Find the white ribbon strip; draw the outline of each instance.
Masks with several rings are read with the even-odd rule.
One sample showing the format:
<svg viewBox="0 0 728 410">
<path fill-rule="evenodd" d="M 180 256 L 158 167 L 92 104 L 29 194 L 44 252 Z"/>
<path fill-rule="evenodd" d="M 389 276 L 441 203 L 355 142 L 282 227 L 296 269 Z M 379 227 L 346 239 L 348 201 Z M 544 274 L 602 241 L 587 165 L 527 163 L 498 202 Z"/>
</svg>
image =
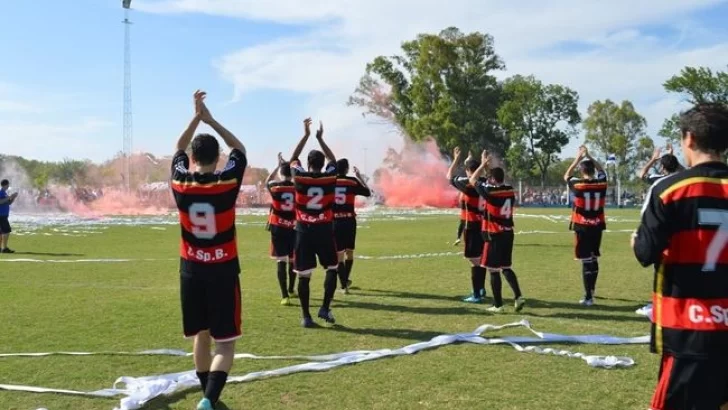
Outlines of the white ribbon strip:
<svg viewBox="0 0 728 410">
<path fill-rule="evenodd" d="M 455 343 L 471 343 L 485 345 L 508 344 L 520 352 L 525 352 L 583 359 L 589 366 L 605 368 L 634 366 L 634 360 L 628 357 L 586 355 L 563 350 L 531 346 L 523 347 L 522 344 L 546 343 L 568 343 L 614 345 L 623 344 L 645 344 L 649 342 L 649 336 L 625 338 L 603 335 L 566 335 L 543 333 L 533 330 L 529 322 L 523 319 L 522 321 L 499 326 L 485 324 L 470 333 L 454 334 L 437 336 L 429 341 L 417 343 L 397 349 L 383 349 L 371 351 L 354 351 L 336 354 L 307 356 L 260 356 L 244 353 L 235 355 L 235 359 L 274 360 L 306 360 L 310 362 L 277 369 L 255 372 L 240 376 L 228 377 L 228 383 L 238 383 L 302 372 L 315 372 L 326 371 L 340 366 L 380 359 L 380 358 L 414 354 L 420 351 Z M 114 410 L 132 410 L 139 409 L 152 399 L 161 395 L 169 395 L 182 390 L 198 386 L 199 382 L 194 371 L 142 377 L 121 377 L 116 380 L 112 388 L 89 392 L 55 389 L 16 385 L 0 385 L 0 390 L 24 391 L 38 393 L 54 393 L 95 397 L 112 397 L 120 395 L 126 396 Z M 188 356 L 192 354 L 177 350 L 160 349 L 137 352 L 59 352 L 37 353 L 12 353 L 0 354 L 0 358 L 7 357 L 36 357 L 58 355 L 85 356 L 98 355 L 132 355 L 136 356 L 153 355 Z M 517 337 L 485 338 L 480 335 L 486 332 L 524 326 L 537 337 Z"/>
</svg>

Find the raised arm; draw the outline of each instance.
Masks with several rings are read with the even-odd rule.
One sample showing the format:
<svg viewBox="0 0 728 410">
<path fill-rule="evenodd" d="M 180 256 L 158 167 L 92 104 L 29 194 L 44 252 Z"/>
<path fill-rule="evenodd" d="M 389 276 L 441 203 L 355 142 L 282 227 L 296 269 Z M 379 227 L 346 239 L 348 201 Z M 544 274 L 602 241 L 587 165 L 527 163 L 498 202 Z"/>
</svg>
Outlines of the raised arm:
<svg viewBox="0 0 728 410">
<path fill-rule="evenodd" d="M 449 181 L 450 180 L 454 177 L 454 173 L 457 166 L 458 165 L 461 152 L 459 147 L 456 147 L 453 152 L 453 160 L 447 172 L 446 177 Z"/>
<path fill-rule="evenodd" d="M 567 182 L 571 179 L 574 170 L 577 166 L 582 158 L 586 153 L 586 149 L 584 146 L 580 146 L 576 156 L 574 160 L 565 173 L 563 177 L 564 181 Z"/>
<path fill-rule="evenodd" d="M 305 131 L 303 136 L 295 148 L 291 156 L 290 161 L 298 159 L 306 144 L 310 135 L 310 126 L 312 121 L 311 118 L 306 118 L 304 121 L 304 129 Z"/>
<path fill-rule="evenodd" d="M 366 196 L 367 197 L 371 196 L 371 190 L 370 188 L 364 180 L 364 179 L 361 174 L 359 169 L 357 167 L 353 167 L 354 174 L 359 183 L 360 183 L 362 187 L 364 192 L 361 192 L 362 196 Z"/>
<path fill-rule="evenodd" d="M 481 157 L 481 163 L 479 167 L 472 174 L 469 179 L 469 183 L 473 186 L 476 187 L 478 180 L 484 172 L 488 169 L 490 160 L 490 156 L 486 150 L 483 150 Z"/>
<path fill-rule="evenodd" d="M 204 102 L 204 95 L 199 102 L 200 117 L 202 121 L 211 127 L 223 140 L 228 147 L 232 149 L 236 149 L 240 151 L 244 154 L 246 154 L 246 150 L 242 142 L 232 133 L 221 124 L 214 119 Z"/>
<path fill-rule="evenodd" d="M 660 158 L 661 154 L 660 148 L 659 147 L 654 150 L 653 156 L 650 159 L 640 171 L 640 172 L 638 176 L 640 179 L 644 179 L 647 175 L 649 171 Z"/>
<path fill-rule="evenodd" d="M 591 156 L 586 147 L 584 147 L 584 155 L 587 159 L 591 160 L 594 164 L 596 173 L 598 174 L 600 173 L 604 173 L 605 171 L 603 167 L 600 162 Z"/>
<path fill-rule="evenodd" d="M 323 139 L 323 133 L 324 131 L 322 122 L 320 122 L 320 128 L 317 130 L 316 137 L 326 157 L 329 162 L 336 162 L 336 158 L 332 151 Z"/>
<path fill-rule="evenodd" d="M 185 130 L 182 133 L 178 139 L 176 146 L 175 152 L 182 151 L 186 151 L 201 121 L 202 112 L 202 102 L 207 94 L 203 91 L 197 90 L 194 95 L 195 114 Z"/>
<path fill-rule="evenodd" d="M 265 181 L 265 186 L 267 187 L 274 178 L 276 178 L 282 164 L 281 157 L 282 159 L 282 155 L 280 152 L 278 155 L 278 161 L 277 165 L 273 171 L 268 176 Z"/>
</svg>

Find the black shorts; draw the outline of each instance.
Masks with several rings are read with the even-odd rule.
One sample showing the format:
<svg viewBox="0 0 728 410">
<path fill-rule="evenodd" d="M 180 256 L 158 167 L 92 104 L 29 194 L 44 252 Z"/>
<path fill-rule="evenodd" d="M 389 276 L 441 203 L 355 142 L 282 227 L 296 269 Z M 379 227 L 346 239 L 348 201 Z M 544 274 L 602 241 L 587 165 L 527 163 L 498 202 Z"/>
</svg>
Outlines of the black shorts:
<svg viewBox="0 0 728 410">
<path fill-rule="evenodd" d="M 575 233 L 575 259 L 582 260 L 590 259 L 594 257 L 600 257 L 600 248 L 603 234 L 603 230 L 599 229 L 587 229 L 589 230 L 577 231 Z"/>
<path fill-rule="evenodd" d="M 310 274 L 317 266 L 317 256 L 319 264 L 326 269 L 336 269 L 338 266 L 338 256 L 336 250 L 333 228 L 329 225 L 329 229 L 318 229 L 305 232 L 296 231 L 296 237 L 294 255 L 294 271 L 299 274 L 304 275 Z"/>
<path fill-rule="evenodd" d="M 202 331 L 209 330 L 212 337 L 219 342 L 231 341 L 240 338 L 242 334 L 241 323 L 242 312 L 239 274 L 220 274 L 216 273 L 211 275 L 201 274 L 182 274 L 180 278 L 183 326 L 184 335 L 188 338 L 193 337 Z"/>
<path fill-rule="evenodd" d="M 337 252 L 350 251 L 355 250 L 357 227 L 357 223 L 355 219 L 342 219 L 334 222 L 334 228 L 336 248 Z"/>
<path fill-rule="evenodd" d="M 284 261 L 293 257 L 295 246 L 296 234 L 295 230 L 275 227 L 275 228 L 271 230 L 271 239 L 270 254 L 271 258 L 281 261 Z"/>
<path fill-rule="evenodd" d="M 510 269 L 512 266 L 512 257 L 514 242 L 514 231 L 506 231 L 501 233 L 492 234 L 486 239 L 482 253 L 480 266 L 490 269 Z"/>
<path fill-rule="evenodd" d="M 718 410 L 720 406 L 728 402 L 728 358 L 705 359 L 704 360 L 677 358 L 667 353 L 663 355 L 659 375 L 659 380 L 650 406 L 651 410 Z"/>
<path fill-rule="evenodd" d="M 476 258 L 480 259 L 482 255 L 484 247 L 484 241 L 483 232 L 479 229 L 466 229 L 464 232 L 464 257 L 467 259 L 472 259 Z"/>
<path fill-rule="evenodd" d="M 12 232 L 11 225 L 10 227 L 8 216 L 0 216 L 0 234 L 8 234 Z"/>
</svg>

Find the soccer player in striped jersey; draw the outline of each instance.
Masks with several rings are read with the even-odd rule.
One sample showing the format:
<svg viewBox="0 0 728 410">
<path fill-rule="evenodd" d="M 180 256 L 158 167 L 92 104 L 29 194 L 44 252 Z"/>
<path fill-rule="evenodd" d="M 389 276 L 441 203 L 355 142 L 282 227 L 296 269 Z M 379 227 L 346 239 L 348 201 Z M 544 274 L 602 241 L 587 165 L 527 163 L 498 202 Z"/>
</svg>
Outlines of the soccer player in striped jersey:
<svg viewBox="0 0 728 410">
<path fill-rule="evenodd" d="M 515 192 L 513 187 L 505 183 L 505 174 L 502 168 L 496 167 L 489 170 L 490 159 L 487 151 L 483 151 L 480 165 L 471 175 L 469 181 L 479 195 L 485 203 L 485 213 L 482 224 L 485 241 L 480 262 L 481 267 L 488 270 L 490 274 L 494 304 L 486 310 L 495 313 L 503 312 L 501 272 L 506 279 L 514 294 L 514 305 L 516 313 L 521 311 L 525 304 L 517 277 L 512 268 L 512 257 L 514 241 L 514 232 L 513 211 L 516 204 Z M 489 178 L 485 180 L 479 176 L 488 170 Z"/>
<path fill-rule="evenodd" d="M 295 283 L 295 274 L 293 270 L 293 254 L 295 243 L 295 188 L 292 179 L 290 164 L 284 161 L 279 152 L 277 167 L 269 176 L 266 182 L 266 186 L 271 196 L 271 204 L 267 228 L 271 234 L 271 257 L 277 262 L 277 276 L 282 297 L 281 305 L 290 306 L 290 297 L 295 295 L 294 291 Z"/>
<path fill-rule="evenodd" d="M 334 214 L 334 228 L 338 259 L 338 273 L 341 287 L 345 294 L 349 293 L 351 271 L 353 266 L 357 227 L 355 207 L 355 196 L 371 197 L 371 191 L 363 179 L 358 169 L 354 167 L 354 177 L 347 176 L 349 169 L 349 163 L 347 159 L 338 159 L 337 164 L 338 175 L 336 180 L 335 195 L 333 208 Z"/>
<path fill-rule="evenodd" d="M 465 203 L 464 257 L 471 263 L 471 276 L 472 294 L 462 300 L 467 303 L 482 303 L 485 296 L 485 286 L 486 270 L 479 265 L 483 249 L 484 239 L 481 230 L 484 206 L 484 202 L 480 197 L 470 181 L 472 175 L 481 164 L 472 158 L 465 163 L 465 170 L 466 176 L 454 176 L 455 170 L 459 163 L 461 151 L 456 147 L 453 154 L 453 162 L 449 168 L 446 176 L 450 182 L 463 196 Z"/>
<path fill-rule="evenodd" d="M 593 296 L 596 286 L 599 270 L 598 261 L 603 232 L 606 228 L 604 208 L 608 184 L 607 177 L 602 166 L 589 153 L 585 146 L 581 146 L 574 161 L 567 170 L 564 177 L 574 198 L 570 227 L 576 234 L 575 259 L 582 261 L 582 274 L 585 294 L 579 303 L 585 306 L 590 306 L 594 305 Z M 572 174 L 578 165 L 580 176 L 575 178 Z"/>
<path fill-rule="evenodd" d="M 336 291 L 338 263 L 333 227 L 333 207 L 337 172 L 335 156 L 323 139 L 323 124 L 315 134 L 322 150 L 309 151 L 306 170 L 298 159 L 310 136 L 311 118 L 304 120 L 305 133 L 293 153 L 290 161 L 295 191 L 296 227 L 296 239 L 294 253 L 294 270 L 299 278 L 298 289 L 302 312 L 302 326 L 311 328 L 315 325 L 309 310 L 310 284 L 311 275 L 318 262 L 326 269 L 323 304 L 318 313 L 318 317 L 334 325 L 335 319 L 330 309 L 330 305 Z M 329 163 L 325 164 L 327 158 Z"/>
<path fill-rule="evenodd" d="M 454 247 L 460 244 L 465 230 L 466 224 L 466 214 L 467 216 L 466 207 L 466 200 L 464 195 L 461 191 L 458 194 L 458 205 L 460 208 L 460 219 L 457 230 L 457 234 L 456 239 L 453 243 Z M 467 163 L 472 160 L 472 152 L 469 151 L 465 161 Z"/>
<path fill-rule="evenodd" d="M 171 184 L 179 215 L 181 229 L 180 276 L 183 328 L 185 337 L 194 339 L 194 364 L 205 397 L 197 405 L 197 410 L 212 410 L 219 399 L 233 363 L 235 342 L 241 335 L 241 300 L 239 276 L 240 266 L 238 258 L 235 222 L 235 203 L 239 193 L 247 161 L 245 148 L 237 138 L 213 118 L 203 101 L 207 94 L 198 90 L 194 95 L 195 115 L 178 140 L 171 170 Z M 216 172 L 219 156 L 219 143 L 214 136 L 207 134 L 193 136 L 201 121 L 207 124 L 221 137 L 231 150 L 226 166 L 222 171 Z M 195 169 L 190 169 L 190 161 L 185 151 L 190 145 Z M 215 340 L 215 353 L 211 356 L 211 339 Z"/>
<path fill-rule="evenodd" d="M 666 176 L 682 170 L 683 168 L 676 157 L 673 154 L 672 144 L 668 144 L 666 148 L 666 153 L 662 155 L 660 148 L 656 148 L 652 156 L 639 173 L 639 178 L 649 185 L 653 184 L 658 180 Z M 648 173 L 656 164 L 659 164 L 659 168 L 658 173 Z"/>
<path fill-rule="evenodd" d="M 690 169 L 663 178 L 651 187 L 642 212 L 641 223 L 632 238 L 632 245 L 636 258 L 643 266 L 656 265 L 653 299 L 654 305 L 651 344 L 651 351 L 662 355 L 658 382 L 651 404 L 651 410 L 691 409 L 698 410 L 728 410 L 728 246 L 728 166 L 724 160 L 728 145 L 728 106 L 721 104 L 699 104 L 680 115 L 681 145 L 686 164 Z"/>
</svg>

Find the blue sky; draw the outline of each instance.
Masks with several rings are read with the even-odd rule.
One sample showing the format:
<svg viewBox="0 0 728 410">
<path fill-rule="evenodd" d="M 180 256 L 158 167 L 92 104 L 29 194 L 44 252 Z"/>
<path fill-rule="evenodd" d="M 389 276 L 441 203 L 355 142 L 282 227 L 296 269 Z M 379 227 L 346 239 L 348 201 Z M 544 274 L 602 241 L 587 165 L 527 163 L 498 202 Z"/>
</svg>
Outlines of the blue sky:
<svg viewBox="0 0 728 410">
<path fill-rule="evenodd" d="M 728 59 L 728 4 L 717 0 L 571 1 L 567 0 L 506 2 L 481 0 L 449 0 L 445 9 L 438 0 L 363 1 L 293 0 L 136 0 L 132 2 L 134 149 L 166 156 L 191 115 L 191 94 L 196 88 L 206 89 L 212 112 L 247 144 L 253 165 L 270 166 L 279 150 L 290 151 L 301 133 L 301 120 L 306 116 L 324 120 L 329 138 L 338 151 L 371 170 L 388 146 L 399 146 L 400 137 L 362 117 L 357 109 L 345 106 L 346 97 L 353 89 L 367 62 L 377 55 L 396 53 L 399 43 L 423 31 L 435 32 L 450 25 L 494 34 L 497 52 L 504 58 L 509 70 L 501 75 L 534 74 L 545 82 L 564 83 L 580 92 L 582 111 L 593 99 L 631 99 L 646 118 L 653 136 L 664 118 L 682 107 L 679 97 L 663 93 L 660 83 L 686 65 L 705 65 L 724 70 Z M 122 147 L 123 14 L 120 1 L 76 0 L 65 2 L 38 0 L 4 2 L 0 37 L 0 152 L 52 161 L 68 157 L 100 161 L 114 156 Z M 577 140 L 567 148 L 567 155 L 576 148 Z"/>
</svg>

